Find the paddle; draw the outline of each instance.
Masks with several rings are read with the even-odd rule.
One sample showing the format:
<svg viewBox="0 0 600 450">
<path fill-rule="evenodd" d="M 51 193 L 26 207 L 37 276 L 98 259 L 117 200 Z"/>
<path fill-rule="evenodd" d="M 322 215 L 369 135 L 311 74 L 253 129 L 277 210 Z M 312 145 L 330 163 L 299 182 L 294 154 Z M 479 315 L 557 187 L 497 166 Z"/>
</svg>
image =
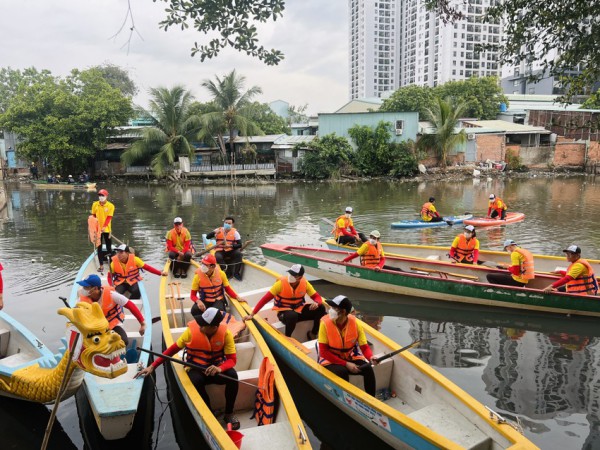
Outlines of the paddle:
<svg viewBox="0 0 600 450">
<path fill-rule="evenodd" d="M 204 372 L 205 368 L 197 364 L 186 361 L 168 356 L 161 353 L 156 352 L 139 347 L 136 347 L 136 350 L 143 351 L 155 356 L 160 357 L 173 362 L 192 368 L 198 369 Z M 245 381 L 230 377 L 221 373 L 217 373 L 216 375 L 226 379 L 247 385 L 258 389 L 265 390 L 265 388 Z"/>
<path fill-rule="evenodd" d="M 410 269 L 412 270 L 430 273 L 436 273 L 442 275 L 451 276 L 460 278 L 464 278 L 472 280 L 479 280 L 479 277 L 475 276 L 461 274 L 441 271 L 434 269 L 421 268 L 415 267 L 411 267 Z"/>
<path fill-rule="evenodd" d="M 194 254 L 194 258 L 197 258 L 207 253 L 211 250 L 219 248 L 220 247 L 216 246 L 214 247 L 208 248 Z M 240 249 L 240 251 L 242 251 L 252 243 L 255 241 L 253 240 L 249 240 L 244 243 Z"/>
<path fill-rule="evenodd" d="M 396 355 L 404 351 L 417 346 L 423 343 L 431 342 L 436 338 L 427 338 L 423 339 L 416 340 L 409 344 L 399 349 L 383 355 L 378 357 L 372 359 L 378 363 L 379 363 Z"/>
</svg>

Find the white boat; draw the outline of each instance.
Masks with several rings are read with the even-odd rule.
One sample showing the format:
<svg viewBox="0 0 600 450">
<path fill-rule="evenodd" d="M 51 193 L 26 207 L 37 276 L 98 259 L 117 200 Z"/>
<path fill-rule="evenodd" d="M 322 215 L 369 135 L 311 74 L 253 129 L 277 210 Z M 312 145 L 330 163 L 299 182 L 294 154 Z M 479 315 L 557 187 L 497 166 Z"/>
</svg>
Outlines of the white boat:
<svg viewBox="0 0 600 450">
<path fill-rule="evenodd" d="M 140 336 L 139 329 L 140 325 L 137 319 L 125 308 L 125 319 L 122 326 L 126 330 L 129 341 L 126 353 L 128 370 L 125 374 L 113 379 L 101 378 L 86 372 L 84 379 L 84 389 L 99 430 L 104 439 L 109 440 L 121 439 L 127 435 L 131 429 L 137 412 L 144 382 L 143 378 L 133 379 L 138 370 L 138 364 L 144 367 L 148 364 L 149 355 L 144 352 L 139 353 L 134 349 L 137 347 L 150 348 L 152 340 L 152 318 L 150 304 L 142 280 L 139 284 L 142 299 L 131 300 L 141 312 L 147 325 L 144 336 Z M 75 281 L 79 281 L 91 274 L 98 274 L 103 281 L 103 285 L 107 285 L 106 275 L 101 273 L 97 272 L 96 254 L 92 253 L 82 265 L 76 276 Z M 68 303 L 73 307 L 79 300 L 78 292 L 79 285 L 74 283 Z"/>
<path fill-rule="evenodd" d="M 283 324 L 278 320 L 271 301 L 253 319 L 274 353 L 282 359 L 309 384 L 343 412 L 395 448 L 442 449 L 533 449 L 538 448 L 517 431 L 518 426 L 510 424 L 499 415 L 483 405 L 435 370 L 407 351 L 398 354 L 374 366 L 377 385 L 377 398 L 364 393 L 361 376 L 351 376 L 348 383 L 317 363 L 317 353 L 316 340 L 306 341 L 307 332 L 312 325 L 312 321 L 299 322 L 291 339 L 285 337 Z M 240 282 L 233 279 L 232 284 L 237 293 L 248 301 L 248 312 L 268 290 L 279 275 L 255 264 L 245 261 L 244 281 Z M 375 356 L 386 354 L 398 350 L 401 346 L 366 324 L 362 323 Z"/>
<path fill-rule="evenodd" d="M 290 449 L 307 450 L 311 448 L 306 432 L 291 396 L 274 358 L 253 322 L 247 322 L 245 327 L 236 337 L 237 363 L 235 367 L 240 384 L 234 409 L 234 413 L 240 421 L 239 433 L 243 435 L 241 448 L 245 450 Z M 160 311 L 163 333 L 163 340 L 166 347 L 170 347 L 185 330 L 188 322 L 192 320 L 190 295 L 193 278 L 191 272 L 186 279 L 174 279 L 171 274 L 161 280 L 160 293 Z M 191 382 L 184 366 L 180 364 L 164 362 L 170 364 L 176 383 L 176 387 L 181 393 L 192 415 L 207 443 L 213 450 L 238 448 L 226 431 L 222 422 L 212 413 Z M 253 412 L 257 389 L 245 383 L 257 386 L 260 366 L 266 357 L 272 365 L 275 373 L 275 387 L 280 406 L 276 409 L 273 423 L 258 426 L 256 420 L 251 418 Z M 224 410 L 224 386 L 210 385 L 207 388 L 213 410 Z M 239 325 L 245 312 L 237 301 L 230 300 L 230 312 Z M 198 264 L 193 260 L 190 272 L 198 268 Z M 181 358 L 183 354 L 183 349 L 176 357 Z M 167 262 L 165 270 L 170 266 Z"/>
</svg>

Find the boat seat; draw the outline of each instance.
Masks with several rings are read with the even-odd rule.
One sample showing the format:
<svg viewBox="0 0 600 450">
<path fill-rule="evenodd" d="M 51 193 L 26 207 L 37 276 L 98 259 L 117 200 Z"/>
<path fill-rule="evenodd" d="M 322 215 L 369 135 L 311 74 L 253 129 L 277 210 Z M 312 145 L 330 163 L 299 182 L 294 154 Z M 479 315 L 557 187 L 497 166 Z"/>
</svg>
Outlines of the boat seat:
<svg viewBox="0 0 600 450">
<path fill-rule="evenodd" d="M 4 358 L 6 356 L 8 352 L 8 346 L 10 338 L 10 330 L 3 328 L 1 329 L 0 330 L 0 358 Z"/>
<path fill-rule="evenodd" d="M 390 358 L 385 360 L 373 367 L 374 372 L 376 381 L 376 390 L 378 390 L 390 387 L 394 361 Z M 349 382 L 363 390 L 364 390 L 364 380 L 363 376 L 359 375 L 350 375 Z"/>
<path fill-rule="evenodd" d="M 26 352 L 20 352 L 9 356 L 7 356 L 1 359 L 2 365 L 6 367 L 16 367 L 23 364 L 28 363 L 36 359 L 36 356 Z"/>
<path fill-rule="evenodd" d="M 234 411 L 242 411 L 253 410 L 256 396 L 256 387 L 242 383 L 238 383 L 238 387 L 239 389 L 234 408 Z M 209 394 L 212 408 L 216 410 L 223 409 L 225 405 L 224 385 L 211 384 L 206 386 L 207 393 Z M 236 370 L 238 375 L 238 379 L 254 385 L 258 385 L 259 369 L 239 370 L 236 363 Z"/>
<path fill-rule="evenodd" d="M 178 328 L 171 328 L 171 332 L 173 339 L 173 341 L 176 341 L 183 333 L 187 328 L 188 327 L 180 327 Z"/>
<path fill-rule="evenodd" d="M 239 381 L 240 380 L 246 381 L 253 380 L 258 380 L 259 374 L 259 370 L 258 368 L 256 369 L 252 369 L 239 371 L 237 372 Z"/>
<path fill-rule="evenodd" d="M 253 342 L 241 342 L 236 344 L 236 356 L 237 360 L 235 368 L 237 372 L 245 371 L 249 368 L 252 362 L 255 350 L 255 346 Z"/>
<path fill-rule="evenodd" d="M 408 414 L 409 417 L 420 423 L 435 432 L 445 437 L 466 449 L 473 450 L 482 450 L 492 448 L 492 442 L 490 437 L 484 433 L 471 422 L 449 405 L 434 403 Z"/>
</svg>

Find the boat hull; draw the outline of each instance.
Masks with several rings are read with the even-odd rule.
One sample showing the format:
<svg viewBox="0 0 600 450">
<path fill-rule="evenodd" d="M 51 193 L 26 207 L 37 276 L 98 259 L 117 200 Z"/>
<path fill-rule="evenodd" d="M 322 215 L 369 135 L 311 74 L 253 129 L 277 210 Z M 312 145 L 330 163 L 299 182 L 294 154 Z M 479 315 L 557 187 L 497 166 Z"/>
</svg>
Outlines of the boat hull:
<svg viewBox="0 0 600 450">
<path fill-rule="evenodd" d="M 460 224 L 464 221 L 473 217 L 473 214 L 464 214 L 466 215 L 450 216 L 443 217 L 443 221 L 439 222 L 428 222 L 420 220 L 404 220 L 392 223 L 391 226 L 392 229 L 419 228 L 426 228 L 444 226 L 452 225 L 456 224 Z"/>
<path fill-rule="evenodd" d="M 49 190 L 67 190 L 90 191 L 96 191 L 96 183 L 76 183 L 72 184 L 62 183 L 57 183 L 35 182 L 34 180 L 33 184 L 36 189 Z"/>
<path fill-rule="evenodd" d="M 526 214 L 518 212 L 510 212 L 506 214 L 506 220 L 488 218 L 484 217 L 480 217 L 466 220 L 464 222 L 465 225 L 471 225 L 476 227 L 480 227 L 499 226 L 511 223 L 515 223 L 524 220 Z"/>
</svg>

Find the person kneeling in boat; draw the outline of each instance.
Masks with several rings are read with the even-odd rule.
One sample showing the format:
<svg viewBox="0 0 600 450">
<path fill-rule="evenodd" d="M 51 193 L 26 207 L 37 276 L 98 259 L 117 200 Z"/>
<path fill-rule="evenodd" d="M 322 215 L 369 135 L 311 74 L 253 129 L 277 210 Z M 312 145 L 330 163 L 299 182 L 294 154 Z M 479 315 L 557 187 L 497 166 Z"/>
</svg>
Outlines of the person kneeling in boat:
<svg viewBox="0 0 600 450">
<path fill-rule="evenodd" d="M 581 248 L 575 245 L 571 245 L 567 249 L 563 250 L 566 256 L 567 260 L 570 264 L 566 271 L 556 271 L 555 273 L 562 275 L 560 279 L 550 285 L 543 290 L 546 293 L 558 290 L 563 286 L 566 286 L 566 292 L 573 294 L 584 295 L 597 295 L 598 291 L 598 283 L 592 267 L 588 261 L 581 258 Z"/>
<path fill-rule="evenodd" d="M 322 303 L 322 298 L 310 283 L 304 276 L 305 270 L 303 266 L 299 264 L 295 264 L 287 271 L 288 275 L 282 277 L 272 285 L 271 289 L 261 298 L 255 306 L 252 313 L 244 317 L 244 320 L 251 320 L 255 314 L 257 314 L 267 302 L 274 299 L 274 305 L 272 309 L 277 312 L 277 317 L 285 326 L 285 336 L 291 337 L 295 329 L 298 322 L 302 321 L 313 320 L 313 326 L 311 330 L 307 332 L 307 338 L 311 340 L 316 338 L 321 318 L 325 315 L 325 308 Z M 306 303 L 305 298 L 306 293 L 315 303 Z"/>
<path fill-rule="evenodd" d="M 440 222 L 444 220 L 437 211 L 434 205 L 435 201 L 435 197 L 430 197 L 428 202 L 424 203 L 421 210 L 421 217 L 422 221 L 429 222 Z"/>
<path fill-rule="evenodd" d="M 140 273 L 140 269 L 144 269 L 151 273 L 158 275 L 167 276 L 168 272 L 162 272 L 155 268 L 145 263 L 138 257 L 130 253 L 129 246 L 122 244 L 116 248 L 117 254 L 113 256 L 110 265 L 110 269 L 112 276 L 111 280 L 117 292 L 124 295 L 127 291 L 130 294 L 129 299 L 141 299 L 141 294 L 138 283 L 143 279 Z"/>
<path fill-rule="evenodd" d="M 488 283 L 512 286 L 525 287 L 529 281 L 535 277 L 533 255 L 527 250 L 520 247 L 512 240 L 509 239 L 504 242 L 504 250 L 510 254 L 511 260 L 511 265 L 507 267 L 509 273 L 489 274 L 486 276 Z"/>
<path fill-rule="evenodd" d="M 124 343 L 128 345 L 129 341 L 126 332 L 121 325 L 125 318 L 123 307 L 128 309 L 140 323 L 139 334 L 143 335 L 146 328 L 145 320 L 141 312 L 133 302 L 123 295 L 119 293 L 111 286 L 102 286 L 100 276 L 93 274 L 82 280 L 77 282 L 81 287 L 78 291 L 80 301 L 90 303 L 98 302 L 109 324 L 109 328 L 121 336 Z"/>
<path fill-rule="evenodd" d="M 364 243 L 363 243 L 359 249 L 342 260 L 342 262 L 348 262 L 360 256 L 360 262 L 362 266 L 373 268 L 376 271 L 380 271 L 383 267 L 384 269 L 385 257 L 380 241 L 379 243 L 380 233 L 378 230 L 373 230 L 370 234 L 369 239 Z"/>
<path fill-rule="evenodd" d="M 319 358 L 318 362 L 329 370 L 343 379 L 349 382 L 349 374 L 363 375 L 365 391 L 373 397 L 376 393 L 376 382 L 372 364 L 377 365 L 377 360 L 373 359 L 372 351 L 368 344 L 363 328 L 354 315 L 350 314 L 352 310 L 352 304 L 348 298 L 343 295 L 339 295 L 325 302 L 331 306 L 328 314 L 321 319 L 318 337 Z"/>
<path fill-rule="evenodd" d="M 199 368 L 189 368 L 188 375 L 190 380 L 208 407 L 211 408 L 210 398 L 206 390 L 206 385 L 213 384 L 225 385 L 225 411 L 224 420 L 226 424 L 231 424 L 233 430 L 239 429 L 240 423 L 233 413 L 238 390 L 238 375 L 234 368 L 237 362 L 235 345 L 233 335 L 222 322 L 223 318 L 222 312 L 214 307 L 209 307 L 200 315 L 195 315 L 193 320 L 188 323 L 186 329 L 176 342 L 162 353 L 167 356 L 173 356 L 183 348 L 186 361 L 197 364 Z M 155 369 L 163 363 L 164 359 L 159 357 L 151 365 L 137 373 L 135 377 L 144 377 L 151 374 Z M 218 376 L 222 373 L 227 378 Z"/>
<path fill-rule="evenodd" d="M 194 303 L 191 309 L 192 316 L 201 314 L 209 307 L 214 307 L 222 311 L 226 311 L 226 305 L 225 293 L 231 297 L 239 301 L 246 302 L 243 298 L 239 297 L 230 285 L 226 273 L 219 267 L 217 267 L 217 261 L 214 255 L 208 254 L 202 258 L 200 269 L 196 270 L 192 283 L 190 298 Z"/>
<path fill-rule="evenodd" d="M 487 218 L 499 218 L 502 220 L 506 220 L 507 206 L 501 199 L 495 196 L 495 194 L 490 194 L 488 207 Z"/>
<path fill-rule="evenodd" d="M 475 228 L 471 225 L 464 226 L 464 232 L 456 236 L 452 244 L 449 255 L 452 259 L 459 263 L 466 264 L 477 264 L 479 255 L 479 242 L 476 236 Z"/>
</svg>

